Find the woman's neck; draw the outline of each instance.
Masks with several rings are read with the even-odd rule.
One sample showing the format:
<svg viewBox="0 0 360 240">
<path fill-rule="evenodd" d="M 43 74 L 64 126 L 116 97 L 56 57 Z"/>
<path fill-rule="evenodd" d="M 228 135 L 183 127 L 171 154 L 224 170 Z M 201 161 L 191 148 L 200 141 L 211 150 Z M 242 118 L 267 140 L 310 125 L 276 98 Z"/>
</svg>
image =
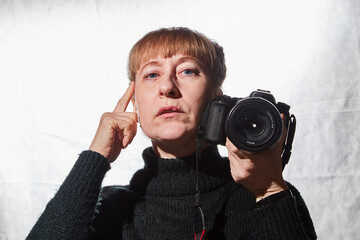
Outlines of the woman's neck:
<svg viewBox="0 0 360 240">
<path fill-rule="evenodd" d="M 195 139 L 194 140 L 190 140 L 182 143 L 174 143 L 173 141 L 169 142 L 163 142 L 165 141 L 160 142 L 152 141 L 152 147 L 155 154 L 157 156 L 161 158 L 167 159 L 171 159 L 184 157 L 189 156 L 195 153 L 197 149 L 197 145 Z M 209 144 L 205 142 L 202 145 L 202 150 L 203 150 L 209 146 Z"/>
<path fill-rule="evenodd" d="M 182 157 L 190 155 L 196 152 L 196 143 L 186 143 L 178 144 L 162 142 L 158 142 L 152 141 L 152 145 L 154 152 L 158 157 L 163 158 L 170 158 L 168 159 Z"/>
</svg>

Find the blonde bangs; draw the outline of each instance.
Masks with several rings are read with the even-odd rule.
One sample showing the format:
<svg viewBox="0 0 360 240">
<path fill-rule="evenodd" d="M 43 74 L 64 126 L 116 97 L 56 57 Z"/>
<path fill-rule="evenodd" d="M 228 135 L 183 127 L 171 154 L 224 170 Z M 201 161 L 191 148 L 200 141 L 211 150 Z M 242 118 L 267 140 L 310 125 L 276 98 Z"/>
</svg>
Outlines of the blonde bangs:
<svg viewBox="0 0 360 240">
<path fill-rule="evenodd" d="M 204 68 L 204 70 L 215 83 L 216 86 L 219 86 L 219 79 L 215 79 L 218 77 L 214 70 L 220 67 L 216 65 L 224 65 L 224 60 L 222 60 L 223 64 L 215 59 L 219 58 L 224 59 L 221 47 L 200 33 L 184 28 L 170 28 L 166 29 L 162 29 L 148 33 L 134 45 L 133 49 L 130 52 L 129 59 L 128 72 L 130 81 L 134 81 L 136 73 L 140 68 L 141 64 L 159 56 L 164 57 L 170 57 L 177 54 L 181 54 L 192 57 Z M 221 49 L 222 57 L 218 55 L 217 47 Z M 223 78 L 220 82 L 221 86 Z"/>
</svg>

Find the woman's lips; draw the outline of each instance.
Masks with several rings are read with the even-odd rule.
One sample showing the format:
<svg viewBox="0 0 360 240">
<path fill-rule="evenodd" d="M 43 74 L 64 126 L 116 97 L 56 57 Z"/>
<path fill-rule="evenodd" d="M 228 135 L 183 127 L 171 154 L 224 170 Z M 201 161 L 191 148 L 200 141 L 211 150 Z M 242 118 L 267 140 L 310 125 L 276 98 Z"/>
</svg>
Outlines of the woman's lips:
<svg viewBox="0 0 360 240">
<path fill-rule="evenodd" d="M 158 112 L 157 116 L 159 116 L 165 118 L 170 118 L 182 113 L 184 112 L 181 109 L 174 106 L 165 106 L 167 107 L 162 107 Z"/>
</svg>

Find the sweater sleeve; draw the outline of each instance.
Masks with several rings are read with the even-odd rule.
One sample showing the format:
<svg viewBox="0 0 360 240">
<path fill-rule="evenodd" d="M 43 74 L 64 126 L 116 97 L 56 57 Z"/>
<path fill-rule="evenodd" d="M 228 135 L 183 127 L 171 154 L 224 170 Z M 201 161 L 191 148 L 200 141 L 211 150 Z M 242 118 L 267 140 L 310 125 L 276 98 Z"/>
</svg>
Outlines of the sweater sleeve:
<svg viewBox="0 0 360 240">
<path fill-rule="evenodd" d="M 308 240 L 317 239 L 316 233 L 308 210 L 305 203 L 300 194 L 295 187 L 288 183 L 288 185 L 293 194 L 293 195 L 279 200 L 277 203 L 252 210 L 252 215 L 254 230 L 250 239 L 285 239 L 289 240 L 291 239 Z"/>
<path fill-rule="evenodd" d="M 26 240 L 65 239 L 87 239 L 90 224 L 101 187 L 102 182 L 106 172 L 110 169 L 110 165 L 107 159 L 95 152 L 89 151 L 83 151 L 80 155 L 74 166 L 54 197 L 47 205 L 45 210 L 40 217 L 29 234 Z"/>
</svg>

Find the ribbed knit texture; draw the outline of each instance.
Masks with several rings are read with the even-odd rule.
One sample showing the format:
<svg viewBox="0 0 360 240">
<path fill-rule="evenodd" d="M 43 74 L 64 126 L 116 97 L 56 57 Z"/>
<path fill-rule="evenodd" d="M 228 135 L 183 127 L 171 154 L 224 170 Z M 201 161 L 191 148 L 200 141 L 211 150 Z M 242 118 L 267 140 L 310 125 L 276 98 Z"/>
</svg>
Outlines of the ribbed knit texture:
<svg viewBox="0 0 360 240">
<path fill-rule="evenodd" d="M 165 159 L 157 158 L 150 147 L 143 152 L 145 167 L 134 174 L 129 186 L 111 186 L 103 188 L 100 194 L 99 200 L 96 205 L 96 197 L 99 193 L 100 183 L 108 167 L 95 153 L 89 152 L 83 153 L 54 198 L 50 203 L 29 236 L 29 239 L 87 239 L 90 232 L 90 239 L 193 239 L 192 226 L 194 207 L 195 177 L 195 155 L 179 159 Z M 316 236 L 310 216 L 304 203 L 296 189 L 289 185 L 295 196 L 282 199 L 275 204 L 258 209 L 253 209 L 255 198 L 249 191 L 239 184 L 234 183 L 231 177 L 228 160 L 220 157 L 216 147 L 211 147 L 202 152 L 202 160 L 200 164 L 199 183 L 201 194 L 201 202 L 205 217 L 207 233 L 206 240 L 217 239 L 315 239 Z"/>
<path fill-rule="evenodd" d="M 52 200 L 48 203 L 44 212 L 39 219 L 27 238 L 35 240 L 59 239 L 69 240 L 82 239 L 86 239 L 88 235 L 88 228 L 92 217 L 94 213 L 94 208 L 96 204 L 102 181 L 106 172 L 110 169 L 110 165 L 106 158 L 97 153 L 89 151 L 83 151 L 66 179 Z"/>
</svg>

